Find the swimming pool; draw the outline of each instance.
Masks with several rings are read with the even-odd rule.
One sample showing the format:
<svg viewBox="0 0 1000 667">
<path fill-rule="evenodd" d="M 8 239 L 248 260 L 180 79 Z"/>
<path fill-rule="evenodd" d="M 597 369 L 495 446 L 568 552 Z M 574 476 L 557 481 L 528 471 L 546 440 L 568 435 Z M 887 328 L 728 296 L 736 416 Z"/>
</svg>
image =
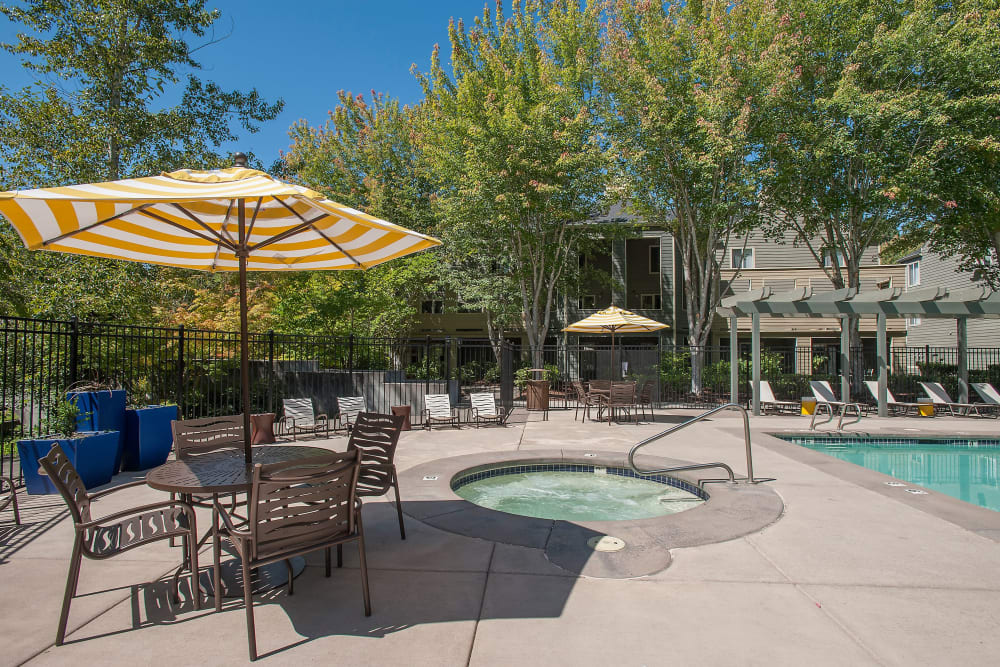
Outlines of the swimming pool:
<svg viewBox="0 0 1000 667">
<path fill-rule="evenodd" d="M 937 492 L 995 511 L 1000 511 L 1000 438 L 929 438 L 905 436 L 812 435 L 806 436 L 782 434 L 771 434 L 776 437 Z"/>
</svg>

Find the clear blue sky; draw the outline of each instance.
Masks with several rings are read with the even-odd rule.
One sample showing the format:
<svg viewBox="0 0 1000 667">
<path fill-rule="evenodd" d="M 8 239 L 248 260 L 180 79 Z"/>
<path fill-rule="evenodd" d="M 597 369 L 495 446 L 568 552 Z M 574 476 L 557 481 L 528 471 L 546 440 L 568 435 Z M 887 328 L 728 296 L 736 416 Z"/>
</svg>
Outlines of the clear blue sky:
<svg viewBox="0 0 1000 667">
<path fill-rule="evenodd" d="M 255 87 L 269 99 L 284 98 L 285 111 L 255 135 L 246 135 L 235 149 L 255 152 L 267 166 L 288 146 L 287 129 L 300 118 L 315 125 L 325 123 L 327 111 L 335 106 L 338 89 L 367 94 L 372 89 L 389 94 L 407 104 L 417 101 L 422 94 L 409 69 L 413 62 L 426 72 L 433 45 L 440 42 L 446 59 L 448 52 L 447 26 L 450 18 L 464 18 L 469 25 L 488 1 L 492 11 L 494 0 L 382 0 L 378 2 L 331 0 L 209 0 L 206 6 L 220 9 L 223 17 L 216 23 L 216 35 L 232 34 L 227 38 L 196 53 L 204 68 L 199 75 L 232 90 Z M 5 87 L 16 89 L 30 82 L 17 57 L 0 51 L 0 70 Z M 0 16 L 0 41 L 13 42 L 16 27 Z"/>
</svg>

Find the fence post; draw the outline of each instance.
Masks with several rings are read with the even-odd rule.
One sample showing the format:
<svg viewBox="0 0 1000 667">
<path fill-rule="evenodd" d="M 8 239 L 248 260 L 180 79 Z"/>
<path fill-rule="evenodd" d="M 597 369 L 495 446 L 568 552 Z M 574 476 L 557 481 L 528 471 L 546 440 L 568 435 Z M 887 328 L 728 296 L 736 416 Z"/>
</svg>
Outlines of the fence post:
<svg viewBox="0 0 1000 667">
<path fill-rule="evenodd" d="M 268 361 L 267 365 L 268 379 L 268 405 L 271 409 L 275 407 L 274 394 L 275 379 L 274 356 L 274 349 L 275 345 L 274 338 L 274 331 L 272 329 L 268 331 Z"/>
<path fill-rule="evenodd" d="M 349 336 L 348 355 L 349 391 L 353 394 L 354 352 L 355 335 L 352 332 Z"/>
<path fill-rule="evenodd" d="M 429 384 L 431 371 L 430 344 L 430 336 L 425 336 L 425 394 L 430 392 Z"/>
<path fill-rule="evenodd" d="M 184 378 L 185 356 L 184 354 L 185 346 L 184 324 L 178 326 L 177 343 L 176 378 L 176 395 L 175 399 L 180 411 L 179 417 L 183 419 L 185 415 L 184 406 Z"/>
<path fill-rule="evenodd" d="M 78 382 L 79 338 L 79 333 L 78 316 L 73 316 L 71 320 L 70 335 L 70 385 L 74 385 Z"/>
<path fill-rule="evenodd" d="M 957 366 L 959 397 L 961 403 L 970 403 L 968 375 L 968 363 L 967 359 L 968 353 L 967 319 L 963 316 L 956 319 L 957 325 Z"/>
<path fill-rule="evenodd" d="M 450 336 L 446 336 L 444 344 L 445 370 L 444 374 L 445 390 L 445 394 L 451 395 L 450 388 L 451 359 L 452 345 L 452 340 Z"/>
</svg>

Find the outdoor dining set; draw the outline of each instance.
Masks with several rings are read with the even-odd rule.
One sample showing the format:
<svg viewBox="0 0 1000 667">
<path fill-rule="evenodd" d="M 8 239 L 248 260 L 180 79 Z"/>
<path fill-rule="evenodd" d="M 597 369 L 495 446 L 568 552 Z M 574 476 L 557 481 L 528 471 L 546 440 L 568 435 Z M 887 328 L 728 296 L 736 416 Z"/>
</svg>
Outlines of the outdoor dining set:
<svg viewBox="0 0 1000 667">
<path fill-rule="evenodd" d="M 575 420 L 583 409 L 583 422 L 589 417 L 594 418 L 591 414 L 591 409 L 596 407 L 596 421 L 606 420 L 610 424 L 618 418 L 624 417 L 638 423 L 640 413 L 645 417 L 647 408 L 651 417 L 656 381 L 646 380 L 640 388 L 638 383 L 633 381 L 592 380 L 585 386 L 583 380 L 573 380 L 572 385 L 576 400 Z"/>
<path fill-rule="evenodd" d="M 56 646 L 64 643 L 71 603 L 76 594 L 83 558 L 104 560 L 153 542 L 165 540 L 183 549 L 183 561 L 170 578 L 173 603 L 181 603 L 181 577 L 186 571 L 190 582 L 189 598 L 195 609 L 201 609 L 203 591 L 213 598 L 216 611 L 221 611 L 223 597 L 244 597 L 250 659 L 257 658 L 252 594 L 284 586 L 290 596 L 294 591 L 294 579 L 305 568 L 304 554 L 324 551 L 326 577 L 331 576 L 332 548 L 337 547 L 337 567 L 343 565 L 343 544 L 357 542 L 365 615 L 372 614 L 361 509 L 363 497 L 382 496 L 393 490 L 401 540 L 406 538 L 398 479 L 394 459 L 401 431 L 409 429 L 409 413 L 382 414 L 368 410 L 364 397 L 342 397 L 333 420 L 315 410 L 311 399 L 285 399 L 281 416 L 274 422 L 274 415 L 253 415 L 250 453 L 243 414 L 171 421 L 174 458 L 149 470 L 143 479 L 92 493 L 66 450 L 56 443 L 37 461 L 41 472 L 67 503 L 74 525 L 74 543 L 56 637 Z M 170 494 L 167 499 L 97 517 L 93 516 L 93 501 L 139 485 Z M 498 406 L 492 393 L 473 394 L 466 421 L 503 425 L 511 412 Z M 426 395 L 423 424 L 459 424 L 459 414 L 446 395 Z M 302 433 L 329 437 L 331 427 L 344 429 L 349 436 L 344 452 L 293 442 Z M 213 566 L 204 572 L 199 569 L 199 550 L 211 541 Z M 210 529 L 199 532 L 196 509 L 209 510 L 212 517 Z M 17 520 L 17 493 L 9 480 L 3 479 L 9 489 L 0 506 L 13 503 Z M 273 430 L 286 437 L 284 442 L 275 442 Z"/>
</svg>

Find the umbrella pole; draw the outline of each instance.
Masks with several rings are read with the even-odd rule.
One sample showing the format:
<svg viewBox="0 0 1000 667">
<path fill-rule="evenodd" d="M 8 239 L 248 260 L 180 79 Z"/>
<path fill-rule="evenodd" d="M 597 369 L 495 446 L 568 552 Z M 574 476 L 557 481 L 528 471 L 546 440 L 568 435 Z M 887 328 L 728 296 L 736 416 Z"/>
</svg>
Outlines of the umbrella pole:
<svg viewBox="0 0 1000 667">
<path fill-rule="evenodd" d="M 247 273 L 247 247 L 246 228 L 245 199 L 241 198 L 237 200 L 239 244 L 237 253 L 239 264 L 240 320 L 240 358 L 241 400 L 244 434 L 244 450 L 245 462 L 249 481 L 252 464 L 252 453 L 250 415 L 250 395 L 248 322 Z"/>
<path fill-rule="evenodd" d="M 609 380 L 613 381 L 615 378 L 614 362 L 615 340 L 615 330 L 613 327 L 611 330 L 611 342 L 610 359 Z"/>
</svg>

